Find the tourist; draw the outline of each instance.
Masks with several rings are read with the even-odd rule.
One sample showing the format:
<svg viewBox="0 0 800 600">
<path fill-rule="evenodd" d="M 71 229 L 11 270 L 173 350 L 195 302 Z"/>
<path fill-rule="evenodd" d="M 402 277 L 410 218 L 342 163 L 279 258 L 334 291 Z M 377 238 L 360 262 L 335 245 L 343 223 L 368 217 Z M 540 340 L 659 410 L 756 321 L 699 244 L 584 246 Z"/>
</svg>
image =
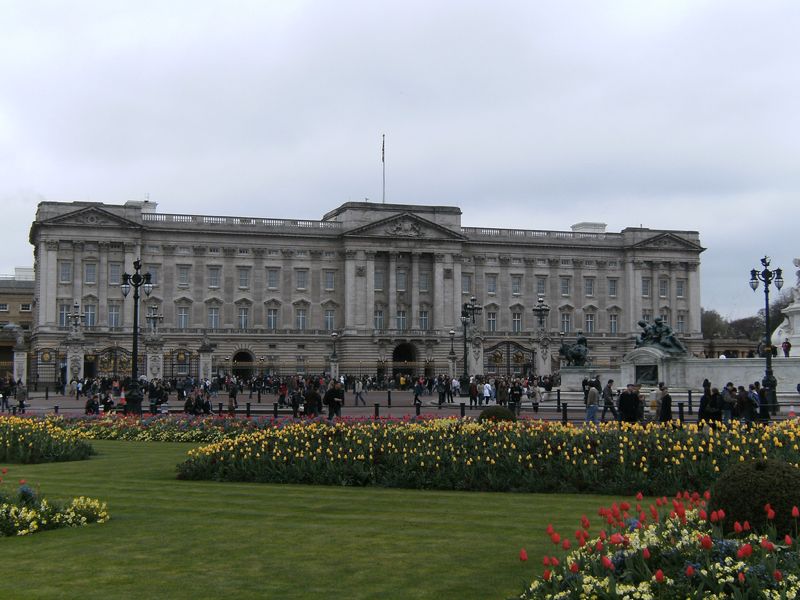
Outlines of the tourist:
<svg viewBox="0 0 800 600">
<path fill-rule="evenodd" d="M 614 381 L 613 379 L 609 379 L 601 394 L 603 402 L 603 408 L 600 420 L 605 421 L 606 412 L 610 410 L 610 411 L 613 416 L 615 421 L 619 421 L 619 416 L 614 401 L 614 393 L 612 388 Z"/>
<path fill-rule="evenodd" d="M 781 347 L 783 351 L 785 357 L 789 358 L 792 345 L 788 338 L 787 337 L 783 343 L 782 343 Z"/>
<path fill-rule="evenodd" d="M 470 408 L 477 408 L 478 404 L 478 389 L 477 382 L 473 376 L 469 383 L 469 394 Z"/>
<path fill-rule="evenodd" d="M 323 400 L 323 402 L 328 408 L 328 416 L 329 420 L 333 420 L 334 417 L 341 417 L 342 415 L 341 411 L 344 401 L 344 392 L 339 381 L 335 379 L 327 391 Z"/>
<path fill-rule="evenodd" d="M 364 389 L 363 383 L 360 379 L 356 379 L 354 386 L 354 406 L 358 406 L 359 400 L 363 406 L 367 406 L 363 395 Z"/>
<path fill-rule="evenodd" d="M 636 423 L 638 419 L 640 400 L 634 384 L 628 384 L 625 390 L 619 395 L 619 408 L 621 421 L 631 423 Z"/>
<path fill-rule="evenodd" d="M 672 410 L 672 399 L 667 386 L 662 383 L 660 387 L 660 404 L 658 418 L 660 423 L 668 423 L 673 419 Z"/>
<path fill-rule="evenodd" d="M 600 399 L 600 394 L 596 387 L 590 384 L 586 393 L 586 407 L 585 422 L 590 423 L 597 424 L 597 412 Z"/>
<path fill-rule="evenodd" d="M 321 405 L 322 401 L 318 389 L 317 385 L 310 385 L 305 397 L 305 402 L 304 411 L 305 415 L 312 418 L 317 416 L 321 411 Z"/>
<path fill-rule="evenodd" d="M 489 405 L 492 394 L 492 387 L 491 383 L 487 380 L 483 386 L 483 395 L 482 397 L 487 407 Z M 481 401 L 480 396 L 479 398 L 479 404 Z"/>
</svg>

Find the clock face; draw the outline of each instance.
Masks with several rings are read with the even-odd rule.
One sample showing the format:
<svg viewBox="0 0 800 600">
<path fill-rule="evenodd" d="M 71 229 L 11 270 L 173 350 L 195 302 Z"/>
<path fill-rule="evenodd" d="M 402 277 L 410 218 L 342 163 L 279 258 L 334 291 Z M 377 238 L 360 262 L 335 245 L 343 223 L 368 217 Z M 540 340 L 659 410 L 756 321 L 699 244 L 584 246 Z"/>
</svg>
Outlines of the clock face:
<svg viewBox="0 0 800 600">
<path fill-rule="evenodd" d="M 48 351 L 44 351 L 41 355 L 41 361 L 47 363 L 51 362 L 52 360 L 52 356 L 50 352 Z"/>
</svg>

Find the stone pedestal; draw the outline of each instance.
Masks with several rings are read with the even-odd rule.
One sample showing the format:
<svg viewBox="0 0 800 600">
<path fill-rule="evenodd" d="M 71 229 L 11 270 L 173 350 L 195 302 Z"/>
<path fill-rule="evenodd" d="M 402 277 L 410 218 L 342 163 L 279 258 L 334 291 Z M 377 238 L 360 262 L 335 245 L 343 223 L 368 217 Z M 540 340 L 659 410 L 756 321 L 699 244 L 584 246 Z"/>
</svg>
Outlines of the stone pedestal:
<svg viewBox="0 0 800 600">
<path fill-rule="evenodd" d="M 146 375 L 148 380 L 159 379 L 163 376 L 163 341 L 159 339 L 149 339 L 145 341 L 146 357 Z"/>
<path fill-rule="evenodd" d="M 449 376 L 451 380 L 457 376 L 456 370 L 457 360 L 455 353 L 448 355 L 448 370 Z"/>
<path fill-rule="evenodd" d="M 339 375 L 338 358 L 331 357 L 330 362 L 330 375 L 332 379 L 338 379 Z"/>
<path fill-rule="evenodd" d="M 67 344 L 67 383 L 74 379 L 76 380 L 84 378 L 84 363 L 85 355 L 82 340 L 72 339 Z"/>
<path fill-rule="evenodd" d="M 17 381 L 27 382 L 27 352 L 23 350 L 17 350 L 15 347 L 14 352 L 14 360 L 13 364 L 14 370 L 14 380 Z"/>
<path fill-rule="evenodd" d="M 199 375 L 202 380 L 211 380 L 214 374 L 212 371 L 212 359 L 213 351 L 203 351 L 202 348 L 199 354 Z"/>
</svg>

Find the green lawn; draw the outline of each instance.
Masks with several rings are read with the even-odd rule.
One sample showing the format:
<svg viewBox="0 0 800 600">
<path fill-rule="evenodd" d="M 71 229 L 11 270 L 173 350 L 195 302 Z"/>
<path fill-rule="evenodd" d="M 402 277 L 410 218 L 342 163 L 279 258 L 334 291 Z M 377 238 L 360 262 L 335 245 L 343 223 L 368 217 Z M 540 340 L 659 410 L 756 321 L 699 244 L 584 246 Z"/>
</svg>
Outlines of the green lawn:
<svg viewBox="0 0 800 600">
<path fill-rule="evenodd" d="M 99 454 L 87 461 L 41 465 L 10 465 L 6 481 L 25 478 L 49 497 L 93 496 L 108 503 L 111 521 L 78 529 L 46 532 L 23 538 L 0 538 L 5 573 L 0 580 L 0 598 L 231 598 L 291 598 L 504 599 L 517 594 L 533 572 L 541 573 L 541 556 L 553 548 L 543 530 L 550 521 L 566 535 L 576 530 L 581 513 L 592 517 L 608 497 L 589 496 L 500 494 L 177 481 L 174 468 L 190 446 L 178 444 L 92 441 Z M 521 564 L 517 554 L 522 546 L 528 550 L 530 562 Z"/>
</svg>

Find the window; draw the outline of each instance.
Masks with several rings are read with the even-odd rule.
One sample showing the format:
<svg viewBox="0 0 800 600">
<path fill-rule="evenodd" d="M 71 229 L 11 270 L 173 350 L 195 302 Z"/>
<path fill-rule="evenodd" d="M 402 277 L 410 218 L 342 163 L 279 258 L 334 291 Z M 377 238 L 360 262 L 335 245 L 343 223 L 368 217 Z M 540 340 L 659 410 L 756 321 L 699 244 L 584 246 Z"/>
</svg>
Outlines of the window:
<svg viewBox="0 0 800 600">
<path fill-rule="evenodd" d="M 279 269 L 275 268 L 268 268 L 267 271 L 267 289 L 278 289 L 279 285 Z"/>
<path fill-rule="evenodd" d="M 651 311 L 647 310 L 644 310 L 642 315 L 642 319 L 646 322 L 650 322 L 652 319 L 652 315 Z"/>
<path fill-rule="evenodd" d="M 93 285 L 97 283 L 97 263 L 84 263 L 84 283 Z"/>
<path fill-rule="evenodd" d="M 146 272 L 149 272 L 151 276 L 151 285 L 158 285 L 160 280 L 159 279 L 159 266 L 147 266 Z"/>
<path fill-rule="evenodd" d="M 589 297 L 593 297 L 595 293 L 594 288 L 595 290 L 595 279 L 592 277 L 585 277 L 584 280 L 584 290 L 585 296 Z"/>
<path fill-rule="evenodd" d="M 378 330 L 384 330 L 384 315 L 383 310 L 377 309 L 374 312 L 374 328 Z"/>
<path fill-rule="evenodd" d="M 565 333 L 569 333 L 571 330 L 571 313 L 561 313 L 560 320 L 561 332 Z"/>
<path fill-rule="evenodd" d="M 396 328 L 399 330 L 406 330 L 406 311 L 402 310 L 398 310 L 396 314 Z"/>
<path fill-rule="evenodd" d="M 685 333 L 686 323 L 686 318 L 684 313 L 680 313 L 677 315 L 676 330 L 677 333 Z"/>
<path fill-rule="evenodd" d="M 522 313 L 518 312 L 512 312 L 512 332 L 516 333 L 520 333 L 522 330 Z"/>
<path fill-rule="evenodd" d="M 331 291 L 335 290 L 335 271 L 330 270 L 326 270 L 324 273 L 324 289 L 327 291 Z"/>
<path fill-rule="evenodd" d="M 595 315 L 592 313 L 588 313 L 584 315 L 585 317 L 585 324 L 584 331 L 587 333 L 594 333 L 595 329 Z"/>
<path fill-rule="evenodd" d="M 189 326 L 189 308 L 186 306 L 179 306 L 177 309 L 177 314 L 176 325 L 178 329 L 187 329 Z"/>
<path fill-rule="evenodd" d="M 71 308 L 70 304 L 65 304 L 61 303 L 63 304 L 59 304 L 58 323 L 59 327 L 69 327 L 69 316 Z"/>
<path fill-rule="evenodd" d="M 249 306 L 238 306 L 238 329 L 247 329 L 249 326 Z"/>
<path fill-rule="evenodd" d="M 406 271 L 399 268 L 396 272 L 396 288 L 399 293 L 407 290 L 407 284 Z"/>
<path fill-rule="evenodd" d="M 59 283 L 72 283 L 72 261 L 59 261 Z"/>
<path fill-rule="evenodd" d="M 274 308 L 268 308 L 266 317 L 266 325 L 267 329 L 274 330 L 278 329 L 278 309 Z"/>
<path fill-rule="evenodd" d="M 466 294 L 470 294 L 472 289 L 472 274 L 462 274 L 462 293 Z"/>
<path fill-rule="evenodd" d="M 306 329 L 307 323 L 307 310 L 304 308 L 297 308 L 295 312 L 295 329 L 302 331 Z"/>
<path fill-rule="evenodd" d="M 536 291 L 537 295 L 546 295 L 546 281 L 547 281 L 546 277 L 536 277 Z"/>
<path fill-rule="evenodd" d="M 609 297 L 616 297 L 618 292 L 618 281 L 615 277 L 611 279 L 608 279 L 608 293 Z"/>
<path fill-rule="evenodd" d="M 219 307 L 208 307 L 208 327 L 211 329 L 218 329 L 220 326 L 220 314 Z"/>
<path fill-rule="evenodd" d="M 489 294 L 496 294 L 497 288 L 497 274 L 486 274 L 486 292 Z"/>
<path fill-rule="evenodd" d="M 31 312 L 32 308 L 32 307 L 31 303 L 22 303 L 19 308 L 20 312 Z"/>
<path fill-rule="evenodd" d="M 420 271 L 419 276 L 419 292 L 430 292 L 431 273 L 428 271 Z"/>
<path fill-rule="evenodd" d="M 609 314 L 609 332 L 612 334 L 618 334 L 618 314 Z"/>
<path fill-rule="evenodd" d="M 237 268 L 239 281 L 238 286 L 241 289 L 248 289 L 250 286 L 250 268 Z"/>
<path fill-rule="evenodd" d="M 669 312 L 663 312 L 659 315 L 665 325 L 670 326 L 671 324 L 670 316 Z"/>
<path fill-rule="evenodd" d="M 296 282 L 296 289 L 303 290 L 307 289 L 308 270 L 295 270 Z"/>
<path fill-rule="evenodd" d="M 177 282 L 179 286 L 188 286 L 190 283 L 190 267 L 187 265 L 179 265 L 177 268 Z"/>
<path fill-rule="evenodd" d="M 108 285 L 119 285 L 121 282 L 122 264 L 118 262 L 110 262 L 109 265 L 109 272 L 108 276 L 109 278 Z"/>
<path fill-rule="evenodd" d="M 8 312 L 9 310 L 9 308 L 8 303 L 0 303 L 0 312 Z"/>
<path fill-rule="evenodd" d="M 497 313 L 493 311 L 486 312 L 486 319 L 487 331 L 491 332 L 495 332 L 497 329 Z"/>
<path fill-rule="evenodd" d="M 382 291 L 384 288 L 384 271 L 380 270 L 375 270 L 374 275 L 374 289 L 377 291 Z"/>
<path fill-rule="evenodd" d="M 220 282 L 221 268 L 218 266 L 213 266 L 208 268 L 208 288 L 220 288 Z"/>
<path fill-rule="evenodd" d="M 651 287 L 652 283 L 651 278 L 647 277 L 643 277 L 641 282 L 642 284 L 642 297 L 651 297 Z"/>
<path fill-rule="evenodd" d="M 112 328 L 117 328 L 121 326 L 120 311 L 120 305 L 117 303 L 110 303 L 108 306 L 108 326 Z"/>
<path fill-rule="evenodd" d="M 93 327 L 97 324 L 96 321 L 97 316 L 96 305 L 92 304 L 85 304 L 84 307 L 84 322 L 87 327 Z"/>
<path fill-rule="evenodd" d="M 560 292 L 562 296 L 569 296 L 571 293 L 571 277 L 560 277 Z"/>
<path fill-rule="evenodd" d="M 522 286 L 522 276 L 518 275 L 511 275 L 511 281 L 512 295 L 520 295 Z"/>
<path fill-rule="evenodd" d="M 429 329 L 429 325 L 428 312 L 427 310 L 420 310 L 419 315 L 419 329 L 425 331 Z"/>
<path fill-rule="evenodd" d="M 684 298 L 686 293 L 686 279 L 676 279 L 676 298 Z"/>
<path fill-rule="evenodd" d="M 669 295 L 669 280 L 662 277 L 659 281 L 659 298 L 667 298 Z"/>
<path fill-rule="evenodd" d="M 328 331 L 332 331 L 335 327 L 335 310 L 331 309 L 326 309 L 324 313 L 324 328 Z"/>
</svg>

